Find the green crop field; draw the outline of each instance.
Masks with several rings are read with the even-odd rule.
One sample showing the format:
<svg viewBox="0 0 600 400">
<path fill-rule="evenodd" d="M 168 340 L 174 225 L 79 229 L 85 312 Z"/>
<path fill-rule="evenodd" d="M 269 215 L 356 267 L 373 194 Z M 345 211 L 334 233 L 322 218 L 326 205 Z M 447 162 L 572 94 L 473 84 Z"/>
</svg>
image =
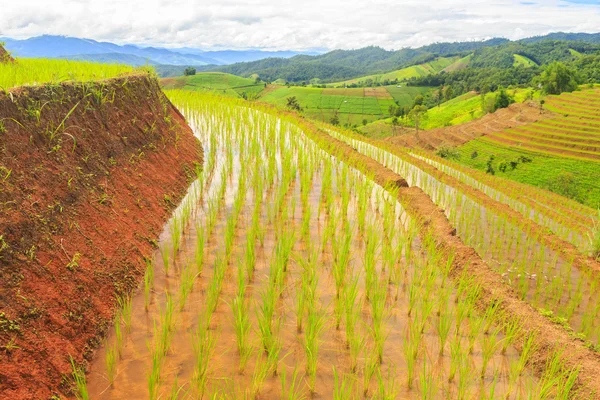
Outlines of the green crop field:
<svg viewBox="0 0 600 400">
<path fill-rule="evenodd" d="M 230 74 L 217 72 L 203 72 L 195 75 L 172 78 L 166 78 L 161 80 L 162 86 L 166 89 L 182 89 L 196 91 L 203 91 L 214 92 L 234 97 L 243 97 L 243 92 L 249 97 L 256 97 L 265 87 L 265 83 L 256 83 L 255 79 L 245 78 Z"/>
<path fill-rule="evenodd" d="M 105 79 L 143 71 L 145 70 L 141 68 L 135 68 L 130 66 L 115 64 L 104 64 L 81 61 L 75 61 L 51 59 L 37 59 L 19 58 L 13 63 L 0 63 L 0 88 L 7 89 L 19 86 L 55 83 L 66 81 L 92 81 Z"/>
<path fill-rule="evenodd" d="M 517 67 L 519 66 L 528 67 L 537 66 L 537 63 L 527 57 L 518 54 L 514 54 L 514 61 L 513 66 Z"/>
<path fill-rule="evenodd" d="M 460 155 L 459 162 L 467 166 L 481 170 L 486 172 L 488 160 L 494 155 L 492 166 L 495 175 L 553 191 L 559 194 L 574 198 L 582 203 L 595 208 L 600 207 L 600 165 L 592 165 L 587 161 L 540 153 L 506 146 L 489 141 L 485 137 L 468 142 L 459 148 Z M 531 162 L 519 162 L 520 157 L 526 157 Z M 502 162 L 508 166 L 504 172 L 500 170 Z M 519 163 L 513 170 L 510 165 L 511 161 Z"/>
<path fill-rule="evenodd" d="M 336 87 L 345 86 L 355 84 L 359 84 L 359 82 L 364 82 L 370 79 L 374 82 L 382 82 L 386 80 L 392 80 L 396 79 L 400 81 L 406 80 L 415 77 L 420 77 L 437 73 L 452 65 L 456 62 L 460 60 L 459 57 L 440 57 L 427 63 L 416 65 L 387 73 L 371 75 L 335 83 L 328 84 L 327 86 Z"/>
<path fill-rule="evenodd" d="M 414 100 L 417 95 L 422 95 L 424 96 L 428 93 L 432 91 L 432 88 L 426 87 L 418 87 L 402 85 L 399 88 L 398 85 L 391 85 L 385 87 L 390 94 L 398 105 L 403 106 L 412 106 Z"/>
<path fill-rule="evenodd" d="M 371 122 L 389 116 L 389 107 L 397 102 L 401 105 L 411 105 L 417 95 L 427 93 L 431 88 L 407 87 L 397 88 L 397 86 L 382 88 L 355 88 L 351 89 L 341 88 L 329 88 L 325 89 L 309 87 L 281 87 L 262 96 L 259 100 L 285 108 L 288 98 L 294 96 L 308 117 L 322 121 L 329 122 L 336 114 L 342 125 L 361 125 L 364 120 Z"/>
</svg>

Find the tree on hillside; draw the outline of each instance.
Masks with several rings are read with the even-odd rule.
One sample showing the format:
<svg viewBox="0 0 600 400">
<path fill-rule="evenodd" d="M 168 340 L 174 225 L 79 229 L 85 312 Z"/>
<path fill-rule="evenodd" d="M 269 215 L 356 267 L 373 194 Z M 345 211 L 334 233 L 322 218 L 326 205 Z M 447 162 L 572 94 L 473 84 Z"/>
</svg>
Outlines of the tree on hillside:
<svg viewBox="0 0 600 400">
<path fill-rule="evenodd" d="M 422 106 L 424 101 L 424 99 L 423 95 L 417 95 L 414 100 L 413 107 L 418 106 Z"/>
<path fill-rule="evenodd" d="M 330 119 L 330 123 L 335 126 L 338 126 L 340 123 L 339 118 L 337 114 L 337 113 Z"/>
<path fill-rule="evenodd" d="M 496 94 L 494 102 L 494 111 L 495 111 L 501 108 L 505 108 L 509 106 L 511 104 L 515 102 L 514 100 L 507 92 L 504 88 L 500 88 L 498 93 Z"/>
<path fill-rule="evenodd" d="M 393 117 L 391 122 L 392 126 L 392 132 L 395 137 L 396 134 L 396 129 L 399 124 L 399 121 L 397 117 Z"/>
<path fill-rule="evenodd" d="M 184 71 L 184 75 L 187 76 L 191 76 L 196 74 L 196 69 L 192 67 L 187 67 Z"/>
<path fill-rule="evenodd" d="M 428 108 L 422 105 L 417 105 L 410 111 L 409 116 L 414 122 L 416 130 L 416 134 L 418 135 L 419 129 L 419 125 L 422 119 L 426 116 L 427 109 Z"/>
<path fill-rule="evenodd" d="M 289 109 L 297 111 L 301 111 L 302 110 L 298 101 L 296 97 L 295 96 L 291 96 L 287 98 L 287 102 L 286 107 Z"/>
<path fill-rule="evenodd" d="M 454 94 L 453 90 L 451 86 L 445 86 L 443 90 L 443 97 L 445 101 L 448 101 L 452 99 Z"/>
<path fill-rule="evenodd" d="M 570 92 L 576 90 L 579 82 L 579 78 L 575 70 L 571 69 L 563 63 L 556 61 L 549 65 L 548 65 L 538 79 L 534 80 L 534 83 L 540 83 L 544 93 L 557 95 L 566 92 Z"/>
</svg>

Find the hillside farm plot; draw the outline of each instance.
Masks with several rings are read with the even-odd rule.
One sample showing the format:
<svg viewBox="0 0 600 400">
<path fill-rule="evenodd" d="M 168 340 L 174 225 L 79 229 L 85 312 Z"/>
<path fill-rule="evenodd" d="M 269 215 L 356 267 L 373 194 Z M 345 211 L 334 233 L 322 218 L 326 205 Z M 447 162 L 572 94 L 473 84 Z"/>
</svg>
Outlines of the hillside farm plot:
<svg viewBox="0 0 600 400">
<path fill-rule="evenodd" d="M 255 79 L 245 78 L 230 74 L 215 72 L 203 72 L 195 75 L 172 78 L 165 78 L 161 80 L 162 86 L 166 89 L 181 89 L 195 91 L 215 92 L 225 96 L 253 98 L 262 92 L 265 87 L 264 83 L 256 83 Z"/>
<path fill-rule="evenodd" d="M 464 398 L 496 395 L 507 399 L 534 396 L 546 390 L 558 397 L 567 396 L 578 378 L 577 371 L 565 365 L 561 353 L 551 353 L 552 368 L 537 369 L 533 361 L 538 337 L 529 334 L 495 303 L 482 307 L 484 288 L 469 275 L 451 273 L 455 258 L 451 251 L 437 246 L 435 237 L 423 233 L 413 214 L 397 201 L 399 191 L 408 190 L 403 179 L 307 122 L 289 117 L 280 117 L 272 108 L 254 109 L 242 103 L 180 91 L 168 93 L 207 146 L 205 167 L 163 233 L 154 258 L 149 259 L 142 290 L 116 318 L 113 332 L 92 366 L 87 388 L 91 398 L 164 398 L 175 392 L 177 398 L 303 398 L 309 396 L 327 398 Z"/>
<path fill-rule="evenodd" d="M 389 107 L 395 103 L 388 92 L 383 88 L 369 90 L 362 88 L 328 88 L 324 89 L 318 88 L 292 87 L 277 89 L 261 97 L 261 101 L 285 107 L 289 97 L 295 96 L 306 115 L 313 119 L 328 122 L 336 115 L 341 124 L 352 126 L 362 124 L 364 119 L 370 122 L 384 117 L 389 114 Z"/>
<path fill-rule="evenodd" d="M 432 88 L 426 87 L 420 87 L 401 85 L 392 85 L 384 87 L 389 92 L 393 99 L 398 105 L 411 107 L 413 105 L 415 97 L 419 95 L 423 95 L 424 96 L 428 93 L 432 91 Z"/>
<path fill-rule="evenodd" d="M 385 87 L 367 87 L 369 88 L 364 88 L 364 95 L 367 97 L 375 97 L 379 99 L 393 99 L 393 98 L 388 90 L 387 91 Z"/>
<path fill-rule="evenodd" d="M 513 66 L 515 67 L 519 67 L 519 66 L 527 68 L 530 67 L 537 66 L 537 63 L 525 56 L 518 54 L 514 54 L 514 61 Z"/>
</svg>

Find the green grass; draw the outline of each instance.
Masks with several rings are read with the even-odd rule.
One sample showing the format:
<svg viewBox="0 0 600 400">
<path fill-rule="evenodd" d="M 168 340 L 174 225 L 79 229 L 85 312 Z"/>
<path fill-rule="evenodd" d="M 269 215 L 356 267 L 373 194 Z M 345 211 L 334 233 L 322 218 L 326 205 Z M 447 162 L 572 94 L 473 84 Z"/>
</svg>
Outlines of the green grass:
<svg viewBox="0 0 600 400">
<path fill-rule="evenodd" d="M 365 96 L 363 88 L 349 89 L 336 89 L 330 88 L 326 89 L 310 87 L 282 87 L 262 96 L 259 100 L 282 107 L 286 106 L 288 97 L 295 96 L 307 117 L 321 121 L 329 122 L 337 114 L 341 125 L 362 125 L 363 120 L 370 122 L 389 116 L 389 106 L 395 104 L 393 99 L 378 98 L 373 96 Z M 418 94 L 426 93 L 430 89 L 426 88 L 395 88 L 394 92 L 389 93 L 404 104 L 410 104 Z"/>
<path fill-rule="evenodd" d="M 488 142 L 484 138 L 474 140 L 467 143 L 459 148 L 460 156 L 459 162 L 470 167 L 485 171 L 487 162 L 490 156 L 494 155 L 495 159 L 493 163 L 496 175 L 549 190 L 552 182 L 556 180 L 559 175 L 564 172 L 571 174 L 574 180 L 573 185 L 578 188 L 579 202 L 595 208 L 600 206 L 600 168 L 590 168 L 590 162 L 586 161 L 514 149 Z M 528 157 L 533 161 L 526 163 L 521 163 L 512 171 L 509 167 L 505 172 L 501 172 L 498 167 L 501 162 L 509 162 L 517 159 L 521 156 Z M 477 152 L 477 156 L 472 158 L 473 152 Z"/>
<path fill-rule="evenodd" d="M 514 54 L 514 61 L 513 66 L 515 67 L 522 66 L 527 68 L 528 67 L 537 66 L 537 63 L 525 56 L 517 54 Z"/>
<path fill-rule="evenodd" d="M 264 83 L 256 83 L 255 79 L 245 78 L 230 74 L 217 72 L 205 72 L 190 76 L 185 76 L 174 78 L 167 78 L 160 81 L 165 89 L 182 89 L 186 90 L 215 92 L 219 94 L 234 97 L 241 97 L 244 92 L 247 96 L 256 97 L 264 88 Z"/>
<path fill-rule="evenodd" d="M 65 81 L 93 81 L 100 80 L 148 70 L 141 68 L 135 68 L 130 66 L 114 64 L 104 64 L 80 61 L 61 60 L 51 59 L 38 59 L 20 58 L 14 63 L 0 64 L 0 88 L 7 89 L 20 86 L 29 85 L 37 85 L 51 83 L 57 83 Z"/>
<path fill-rule="evenodd" d="M 421 77 L 437 73 L 452 65 L 459 60 L 459 57 L 440 57 L 432 61 L 417 65 L 412 66 L 382 74 L 376 74 L 339 82 L 329 84 L 326 86 L 336 87 L 354 84 L 370 79 L 376 82 L 381 82 L 385 80 L 391 80 L 398 79 L 398 81 L 407 80 L 414 77 Z"/>
</svg>

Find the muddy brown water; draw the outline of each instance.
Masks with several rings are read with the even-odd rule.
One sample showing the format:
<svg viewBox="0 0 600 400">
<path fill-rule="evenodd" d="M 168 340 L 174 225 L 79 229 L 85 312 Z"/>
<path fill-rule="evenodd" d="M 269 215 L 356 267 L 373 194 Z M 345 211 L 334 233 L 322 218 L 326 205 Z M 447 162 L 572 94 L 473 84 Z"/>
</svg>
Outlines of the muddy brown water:
<svg viewBox="0 0 600 400">
<path fill-rule="evenodd" d="M 182 268 L 189 264 L 195 265 L 196 226 L 205 226 L 206 202 L 198 202 L 196 210 L 182 237 L 180 250 L 171 261 L 168 276 L 158 249 L 154 258 L 155 280 L 150 307 L 145 311 L 143 290 L 138 291 L 132 301 L 133 314 L 130 329 L 124 336 L 113 385 L 109 384 L 105 361 L 107 349 L 115 344 L 114 332 L 107 339 L 107 345 L 98 351 L 89 369 L 88 390 L 92 399 L 143 399 L 149 396 L 147 377 L 151 368 L 151 349 L 154 338 L 154 329 L 165 306 L 165 291 L 170 293 L 177 310 Z M 261 294 L 268 285 L 269 267 L 276 241 L 276 226 L 282 221 L 269 221 L 268 214 L 277 192 L 276 186 L 265 192 L 260 220 L 265 230 L 264 245 L 257 244 L 255 278 L 247 287 L 246 296 L 252 328 L 251 341 L 255 349 L 243 374 L 239 370 L 239 356 L 236 345 L 232 311 L 230 306 L 237 289 L 237 259 L 243 259 L 247 232 L 252 214 L 254 194 L 250 188 L 236 229 L 234 249 L 228 265 L 222 293 L 210 327 L 217 340 L 210 362 L 209 379 L 204 398 L 248 398 L 256 364 L 262 360 L 256 312 L 261 300 Z M 424 331 L 423 350 L 416 368 L 415 383 L 411 390 L 406 386 L 407 368 L 403 350 L 408 328 L 414 317 L 408 317 L 408 291 L 415 268 L 423 268 L 428 256 L 416 238 L 412 246 L 412 257 L 397 260 L 405 272 L 398 287 L 391 283 L 388 288 L 388 308 L 390 315 L 385 324 L 387 332 L 381 375 L 395 381 L 395 398 L 413 398 L 420 395 L 423 384 L 419 381 L 424 361 L 427 375 L 433 376 L 438 386 L 435 398 L 455 398 L 458 392 L 457 377 L 450 383 L 447 377 L 451 360 L 448 343 L 444 355 L 439 355 L 439 340 L 433 325 L 437 316 L 433 316 Z M 232 210 L 242 166 L 235 159 L 228 178 L 224 204 L 218 215 L 216 226 L 205 247 L 204 267 L 201 275 L 195 279 L 193 289 L 182 310 L 176 312 L 176 321 L 169 350 L 161 369 L 160 398 L 198 398 L 193 378 L 195 361 L 193 347 L 194 335 L 206 301 L 207 286 L 212 278 L 215 263 L 224 246 L 223 238 L 228 217 Z M 334 390 L 334 367 L 338 374 L 353 376 L 350 370 L 350 355 L 345 343 L 344 324 L 337 330 L 334 323 L 335 284 L 332 273 L 332 250 L 329 244 L 321 253 L 318 264 L 318 302 L 326 316 L 327 324 L 321 335 L 314 398 L 332 398 Z M 282 343 L 277 376 L 268 376 L 258 396 L 266 399 L 282 397 L 281 381 L 284 374 L 289 386 L 296 370 L 298 376 L 299 392 L 309 396 L 305 371 L 306 355 L 302 342 L 303 333 L 297 333 L 295 307 L 301 272 L 299 263 L 292 260 L 287 274 L 284 293 L 278 302 L 276 314 L 282 325 L 279 332 Z M 497 395 L 510 393 L 509 398 L 516 398 L 536 384 L 537 380 L 527 370 L 512 388 L 508 386 L 508 376 L 511 363 L 519 359 L 519 353 L 511 346 L 505 354 L 496 352 L 484 377 L 480 378 L 478 372 L 482 366 L 481 334 L 471 354 L 466 354 L 473 375 L 469 377 L 468 390 L 471 397 L 488 393 L 495 379 Z M 316 169 L 309 198 L 311 211 L 311 242 L 318 244 L 329 218 L 321 201 L 323 163 Z M 353 397 L 362 398 L 364 365 L 372 345 L 372 339 L 368 331 L 371 315 L 368 303 L 363 301 L 362 322 L 357 331 L 366 338 L 366 353 L 360 356 Z M 359 297 L 364 298 L 365 291 L 362 260 L 364 253 L 364 238 L 355 230 L 349 269 L 360 276 Z M 220 186 L 220 168 L 225 165 L 225 146 L 236 144 L 224 142 L 224 136 L 216 127 L 212 134 L 219 138 L 218 149 L 209 149 L 218 153 L 216 171 L 208 182 L 205 200 Z M 298 176 L 284 199 L 290 210 L 295 202 L 294 214 L 288 222 L 298 233 L 302 222 L 302 210 L 300 198 L 300 182 Z M 376 188 L 371 191 L 370 205 L 367 210 L 368 218 L 375 227 L 382 228 L 387 215 L 383 208 L 382 192 Z M 400 207 L 394 202 L 393 212 L 396 241 L 410 234 L 410 225 Z M 348 222 L 356 228 L 357 194 L 351 191 Z M 294 245 L 294 259 L 308 258 L 307 244 L 300 238 Z M 160 238 L 160 246 L 172 247 L 171 231 L 167 225 Z M 463 326 L 456 336 L 451 334 L 449 340 L 460 340 L 466 350 L 468 329 Z M 447 301 L 449 313 L 455 314 L 455 289 Z M 333 188 L 337 192 L 340 165 L 335 162 Z M 369 395 L 376 395 L 377 377 L 369 381 Z M 203 137 L 203 144 L 210 141 L 197 126 L 195 131 Z M 376 267 L 383 276 L 381 256 Z M 339 192 L 334 203 L 340 206 Z"/>
</svg>

